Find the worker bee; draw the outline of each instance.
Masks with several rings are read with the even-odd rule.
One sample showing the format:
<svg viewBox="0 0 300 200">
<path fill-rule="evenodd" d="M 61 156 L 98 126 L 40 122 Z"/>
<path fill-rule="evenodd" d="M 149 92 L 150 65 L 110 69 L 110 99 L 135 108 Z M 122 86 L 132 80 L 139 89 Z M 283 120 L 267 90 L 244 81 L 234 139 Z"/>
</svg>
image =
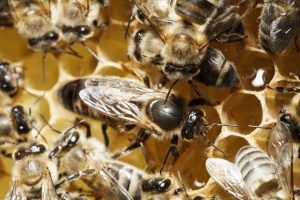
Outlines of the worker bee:
<svg viewBox="0 0 300 200">
<path fill-rule="evenodd" d="M 16 95 L 16 94 L 21 86 L 22 86 L 23 76 L 22 69 L 19 65 L 2 60 L 0 60 L 0 90 L 5 93 L 12 97 L 12 96 Z"/>
<path fill-rule="evenodd" d="M 9 0 L 10 6 L 11 6 L 12 14 L 14 21 L 14 25 L 18 31 L 20 35 L 28 40 L 28 44 L 30 48 L 36 51 L 41 51 L 46 52 L 57 45 L 57 43 L 60 37 L 59 32 L 56 28 L 51 22 L 51 16 L 50 5 L 45 4 L 45 1 L 31 0 L 26 0 L 22 1 L 16 0 Z"/>
<path fill-rule="evenodd" d="M 151 1 L 147 1 L 136 0 L 135 4 L 138 9 L 145 17 L 153 29 L 143 28 L 136 30 L 132 35 L 129 41 L 128 48 L 128 55 L 136 61 L 142 63 L 151 63 L 157 66 L 169 80 L 196 80 L 212 86 L 223 87 L 231 87 L 239 83 L 239 78 L 233 63 L 227 61 L 222 52 L 214 48 L 209 47 L 209 43 L 216 39 L 222 42 L 227 42 L 237 40 L 245 36 L 237 31 L 242 29 L 241 21 L 233 9 L 227 5 L 222 1 L 215 2 L 207 1 L 171 1 L 171 3 L 167 0 L 156 2 L 157 6 Z"/>
<path fill-rule="evenodd" d="M 103 1 L 95 0 L 57 0 L 57 2 L 52 5 L 52 22 L 58 27 L 62 34 L 63 39 L 70 44 L 77 42 L 85 41 L 89 38 L 93 36 L 94 28 L 99 25 L 97 20 L 99 16 L 100 12 L 100 8 L 108 5 L 108 0 Z"/>
<path fill-rule="evenodd" d="M 59 199 L 55 187 L 55 183 L 58 179 L 58 174 L 57 163 L 54 159 L 50 160 L 47 155 L 45 145 L 33 143 L 34 144 L 27 144 L 19 147 L 13 154 L 14 164 L 12 169 L 12 173 L 11 186 L 9 193 L 6 195 L 6 199 L 32 199 L 53 200 Z"/>
<path fill-rule="evenodd" d="M 183 199 L 183 193 L 180 189 L 180 186 L 176 179 L 170 177 L 164 174 L 160 175 L 155 175 L 149 174 L 144 171 L 123 162 L 112 159 L 110 153 L 106 151 L 105 146 L 96 139 L 91 137 L 90 138 L 90 133 L 84 133 L 80 127 L 77 127 L 72 130 L 68 129 L 60 140 L 58 140 L 56 146 L 49 155 L 51 158 L 56 157 L 60 158 L 61 168 L 70 174 L 66 176 L 71 178 L 80 176 L 81 173 L 76 175 L 77 172 L 88 169 L 96 169 L 91 175 L 80 177 L 93 191 L 96 198 L 111 199 Z"/>
<path fill-rule="evenodd" d="M 261 47 L 268 52 L 272 54 L 281 54 L 289 45 L 290 41 L 294 39 L 298 31 L 299 26 L 300 10 L 300 2 L 296 0 L 274 0 L 270 2 L 269 0 L 264 0 L 264 4 L 263 9 L 261 15 L 261 19 L 259 27 L 259 42 Z"/>
<path fill-rule="evenodd" d="M 209 125 L 205 119 L 205 115 L 203 111 L 195 108 L 187 109 L 187 106 L 180 97 L 179 97 L 172 93 L 168 99 L 165 98 L 168 91 L 151 89 L 141 85 L 136 82 L 124 79 L 109 77 L 100 77 L 96 78 L 90 78 L 86 80 L 84 89 L 80 91 L 79 95 L 80 97 L 86 105 L 96 110 L 108 119 L 106 123 L 110 124 L 110 118 L 118 122 L 120 126 L 134 127 L 135 126 L 141 128 L 137 138 L 137 146 L 151 135 L 159 140 L 164 139 L 171 139 L 171 144 L 168 152 L 165 158 L 164 164 L 170 152 L 174 158 L 174 163 L 179 155 L 177 148 L 180 139 L 187 141 L 190 141 L 198 138 L 202 136 L 213 146 L 217 148 L 213 143 L 208 140 L 207 135 L 209 129 L 213 124 Z M 224 124 L 215 124 L 221 126 Z"/>
<path fill-rule="evenodd" d="M 235 163 L 232 163 L 223 159 L 215 158 L 209 158 L 206 162 L 206 167 L 208 172 L 213 179 L 228 192 L 238 199 L 290 199 L 294 196 L 293 191 L 293 173 L 291 169 L 293 164 L 292 153 L 292 145 L 288 128 L 282 122 L 278 122 L 274 128 L 270 137 L 268 150 L 270 157 L 265 153 L 256 147 L 248 145 L 241 148 L 238 152 L 235 159 Z"/>
<path fill-rule="evenodd" d="M 0 150 L 2 150 L 2 155 L 6 155 L 7 152 L 5 150 L 6 148 L 18 143 L 27 141 L 27 140 L 31 138 L 31 132 L 33 128 L 33 124 L 34 120 L 31 115 L 27 114 L 25 111 L 24 107 L 20 105 L 18 105 L 11 107 L 7 106 L 3 106 L 0 113 Z"/>
</svg>

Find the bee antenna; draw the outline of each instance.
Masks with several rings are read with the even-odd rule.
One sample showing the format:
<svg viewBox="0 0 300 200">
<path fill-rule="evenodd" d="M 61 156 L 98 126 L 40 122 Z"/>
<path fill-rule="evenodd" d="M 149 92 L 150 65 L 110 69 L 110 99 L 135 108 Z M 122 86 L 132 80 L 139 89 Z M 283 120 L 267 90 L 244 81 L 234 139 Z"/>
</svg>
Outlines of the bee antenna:
<svg viewBox="0 0 300 200">
<path fill-rule="evenodd" d="M 81 44 L 81 45 L 87 49 L 87 50 L 98 62 L 103 63 L 104 63 L 96 53 L 89 47 L 85 44 L 86 43 L 82 41 Z"/>
<path fill-rule="evenodd" d="M 168 98 L 170 95 L 172 89 L 178 81 L 179 80 L 175 80 L 172 84 L 168 91 L 166 98 L 164 102 L 164 104 L 167 102 Z"/>
<path fill-rule="evenodd" d="M 185 194 L 186 198 L 190 197 L 189 196 L 187 193 L 186 188 L 182 179 L 182 177 L 180 171 L 177 171 L 177 175 L 180 182 L 182 188 Z"/>
<path fill-rule="evenodd" d="M 53 131 L 60 134 L 62 132 L 56 129 L 51 125 L 43 114 L 39 111 L 39 114 L 41 118 L 48 127 Z"/>
<path fill-rule="evenodd" d="M 147 166 L 148 169 L 154 174 L 155 173 L 152 167 L 151 166 L 151 162 L 150 164 L 149 158 L 146 152 L 143 142 L 140 142 L 140 146 L 146 162 Z"/>
<path fill-rule="evenodd" d="M 125 36 L 124 34 L 125 40 L 127 38 L 129 31 L 130 25 L 133 21 L 135 17 L 135 14 L 132 14 L 129 19 L 127 25 L 125 29 Z"/>
<path fill-rule="evenodd" d="M 253 125 L 248 125 L 248 127 L 255 128 L 259 128 L 269 130 L 273 129 L 273 128 L 265 126 Z"/>
<path fill-rule="evenodd" d="M 239 127 L 239 125 L 233 124 L 229 124 L 217 123 L 213 123 L 205 126 L 209 127 L 207 128 L 211 128 L 215 126 L 224 126 L 235 127 Z"/>
<path fill-rule="evenodd" d="M 67 133 L 73 129 L 77 127 L 81 124 L 85 122 L 85 120 L 83 119 L 80 120 L 75 122 L 77 123 L 74 124 L 69 128 L 65 131 L 64 130 L 64 134 Z"/>
<path fill-rule="evenodd" d="M 37 131 L 37 135 L 34 137 L 35 141 L 37 137 L 40 136 L 44 141 L 44 142 L 48 144 L 47 140 L 46 139 L 41 133 L 41 132 L 45 126 L 44 124 L 40 129 L 38 129 L 32 124 L 33 129 Z"/>
<path fill-rule="evenodd" d="M 43 91 L 42 95 L 38 96 L 34 95 L 36 98 L 36 99 L 33 103 L 29 108 L 29 115 L 33 114 L 32 113 L 32 108 L 44 97 L 45 93 L 45 91 Z"/>
<path fill-rule="evenodd" d="M 212 141 L 210 141 L 206 134 L 203 134 L 204 138 L 205 138 L 207 143 L 211 146 L 212 146 L 216 149 L 222 153 L 226 156 L 227 155 L 226 152 L 225 152 L 214 144 Z"/>
<path fill-rule="evenodd" d="M 42 61 L 42 78 L 44 85 L 46 82 L 46 78 L 45 69 L 46 63 L 45 62 L 47 54 L 47 51 L 45 51 L 43 52 Z"/>
</svg>

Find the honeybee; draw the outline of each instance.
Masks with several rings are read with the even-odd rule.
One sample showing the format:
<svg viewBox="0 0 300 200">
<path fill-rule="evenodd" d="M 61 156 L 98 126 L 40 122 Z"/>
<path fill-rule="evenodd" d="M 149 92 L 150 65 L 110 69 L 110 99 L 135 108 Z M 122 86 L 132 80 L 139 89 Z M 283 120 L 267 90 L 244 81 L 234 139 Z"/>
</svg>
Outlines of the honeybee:
<svg viewBox="0 0 300 200">
<path fill-rule="evenodd" d="M 22 69 L 19 65 L 2 60 L 0 60 L 0 90 L 5 93 L 12 97 L 13 96 L 17 93 L 19 88 L 22 86 L 23 76 Z"/>
<path fill-rule="evenodd" d="M 9 0 L 10 6 L 11 6 L 12 14 L 14 21 L 14 25 L 18 31 L 20 35 L 28 40 L 28 44 L 30 48 L 36 51 L 41 51 L 46 52 L 57 45 L 58 40 L 60 39 L 59 32 L 56 28 L 51 22 L 51 12 L 49 9 L 50 5 L 46 5 L 51 1 L 29 0 L 25 0 L 21 1 L 17 0 Z"/>
<path fill-rule="evenodd" d="M 169 80 L 196 80 L 212 86 L 223 87 L 231 87 L 239 83 L 239 78 L 233 63 L 227 61 L 222 52 L 214 48 L 209 47 L 209 43 L 216 39 L 222 42 L 227 42 L 241 39 L 245 36 L 240 29 L 242 29 L 241 21 L 235 12 L 234 8 L 227 5 L 222 1 L 213 2 L 209 1 L 168 1 L 166 0 L 153 2 L 148 0 L 144 1 L 140 0 L 135 0 L 135 4 L 138 9 L 145 17 L 153 29 L 143 28 L 136 30 L 132 35 L 129 41 L 128 48 L 128 55 L 136 61 L 142 63 L 151 63 L 157 66 Z"/>
<path fill-rule="evenodd" d="M 235 163 L 230 162 L 223 159 L 215 158 L 209 158 L 206 162 L 207 171 L 214 180 L 229 193 L 238 199 L 292 199 L 294 195 L 293 193 L 292 162 L 292 145 L 288 128 L 282 122 L 278 122 L 274 128 L 270 137 L 268 149 L 270 157 L 265 153 L 256 147 L 248 145 L 241 148 L 238 152 L 235 159 Z"/>
<path fill-rule="evenodd" d="M 2 107 L 0 114 L 0 150 L 2 150 L 2 155 L 6 155 L 7 152 L 5 150 L 6 148 L 11 146 L 20 142 L 24 142 L 31 138 L 31 134 L 32 132 L 34 119 L 30 115 L 25 112 L 24 107 L 20 105 L 17 105 L 12 107 L 5 106 L 7 107 Z"/>
<path fill-rule="evenodd" d="M 54 184 L 58 179 L 58 174 L 57 163 L 54 159 L 52 160 L 49 159 L 47 154 L 45 145 L 33 143 L 29 145 L 27 144 L 18 148 L 13 154 L 13 158 L 15 161 L 12 169 L 12 173 L 11 188 L 9 192 L 6 196 L 6 199 L 23 199 L 31 199 L 54 200 L 59 200 Z"/>
<path fill-rule="evenodd" d="M 65 135 L 57 142 L 57 145 L 50 154 L 51 158 L 56 157 L 60 158 L 60 162 L 63 169 L 70 174 L 68 177 L 77 177 L 81 174 L 75 175 L 79 171 L 89 169 L 96 169 L 91 175 L 80 177 L 93 191 L 96 198 L 111 199 L 167 199 L 184 199 L 184 194 L 180 190 L 180 186 L 176 179 L 170 177 L 164 174 L 160 175 L 152 175 L 123 162 L 112 159 L 110 153 L 106 151 L 105 146 L 96 139 L 85 135 L 82 129 L 78 128 L 74 128 L 73 130 L 69 130 L 63 134 Z"/>
<path fill-rule="evenodd" d="M 262 12 L 260 17 L 261 19 L 259 27 L 259 42 L 261 47 L 266 51 L 272 54 L 281 54 L 288 46 L 291 40 L 294 39 L 299 29 L 300 7 L 300 2 L 297 0 L 275 0 L 271 1 L 267 0 L 264 0 L 264 4 Z"/>
<path fill-rule="evenodd" d="M 213 146 L 217 148 L 213 143 L 208 140 L 207 135 L 209 128 L 213 125 L 218 125 L 222 126 L 224 124 L 208 124 L 203 111 L 195 108 L 187 109 L 187 106 L 182 99 L 174 94 L 171 94 L 169 98 L 165 99 L 167 91 L 148 88 L 128 79 L 123 79 L 111 77 L 100 77 L 96 78 L 90 78 L 86 80 L 84 89 L 80 91 L 79 95 L 85 104 L 99 112 L 108 119 L 106 123 L 110 124 L 110 119 L 117 121 L 119 126 L 123 126 L 132 127 L 136 126 L 140 128 L 136 143 L 138 148 L 140 143 L 147 139 L 150 135 L 160 140 L 165 139 L 171 139 L 171 144 L 165 159 L 164 164 L 170 153 L 174 156 L 174 163 L 179 155 L 177 147 L 179 140 L 191 141 L 202 136 Z"/>
<path fill-rule="evenodd" d="M 67 43 L 72 44 L 76 42 L 86 41 L 89 38 L 93 36 L 94 30 L 93 30 L 98 24 L 97 20 L 99 16 L 100 12 L 100 8 L 108 5 L 108 0 L 103 1 L 95 0 L 57 0 L 56 4 L 52 4 L 52 16 L 51 14 L 52 21 L 60 30 L 63 38 Z"/>
</svg>

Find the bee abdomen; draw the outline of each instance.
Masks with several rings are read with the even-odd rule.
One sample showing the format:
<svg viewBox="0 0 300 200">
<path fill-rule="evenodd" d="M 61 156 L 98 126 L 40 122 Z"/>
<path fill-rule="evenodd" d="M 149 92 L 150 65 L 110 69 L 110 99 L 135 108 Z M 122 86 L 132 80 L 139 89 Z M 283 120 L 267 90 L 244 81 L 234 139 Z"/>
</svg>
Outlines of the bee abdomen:
<svg viewBox="0 0 300 200">
<path fill-rule="evenodd" d="M 155 64 L 159 62 L 161 58 L 160 57 L 161 46 L 163 46 L 162 42 L 152 31 L 148 31 L 143 29 L 140 29 L 135 32 L 129 41 L 128 48 L 128 56 L 138 62 L 143 63 L 151 63 Z"/>
<path fill-rule="evenodd" d="M 215 5 L 210 2 L 207 0 L 178 0 L 175 8 L 177 14 L 184 18 L 188 18 L 188 19 L 196 22 L 199 24 L 204 24 L 211 15 L 215 13 Z"/>
<path fill-rule="evenodd" d="M 85 87 L 84 82 L 85 84 L 85 79 L 78 79 L 67 83 L 61 87 L 58 91 L 57 95 L 60 103 L 67 109 L 81 115 L 97 119 L 102 119 L 100 114 L 96 111 L 92 109 L 91 109 L 81 100 L 79 96 L 79 92 Z"/>
<path fill-rule="evenodd" d="M 207 53 L 200 65 L 201 70 L 195 80 L 197 80 L 206 84 L 207 85 L 211 86 L 224 87 L 230 87 L 234 86 L 239 83 L 240 80 L 238 75 L 234 66 L 231 62 L 227 61 L 221 51 L 209 47 Z"/>
<path fill-rule="evenodd" d="M 142 197 L 142 190 L 140 182 L 141 182 L 143 175 L 138 171 L 133 168 L 128 167 L 126 166 L 115 164 L 114 167 L 109 169 L 112 174 L 114 177 L 118 182 L 118 184 L 128 191 L 128 193 L 132 196 L 134 200 L 140 200 Z"/>
<path fill-rule="evenodd" d="M 258 194 L 266 190 L 262 189 L 266 187 L 270 189 L 277 188 L 277 176 L 276 167 L 272 160 L 264 153 L 256 148 L 250 146 L 246 146 L 241 148 L 239 152 L 237 153 L 236 158 L 236 163 L 240 170 L 244 180 L 247 185 L 251 185 L 251 189 L 254 193 Z"/>
</svg>

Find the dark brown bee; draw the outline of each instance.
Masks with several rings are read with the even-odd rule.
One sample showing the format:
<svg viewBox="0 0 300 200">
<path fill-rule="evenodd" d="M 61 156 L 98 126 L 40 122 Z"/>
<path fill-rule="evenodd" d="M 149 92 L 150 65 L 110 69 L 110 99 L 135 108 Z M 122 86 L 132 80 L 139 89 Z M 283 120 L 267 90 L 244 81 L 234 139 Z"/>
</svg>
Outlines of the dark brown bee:
<svg viewBox="0 0 300 200">
<path fill-rule="evenodd" d="M 22 86 L 23 78 L 22 68 L 19 65 L 11 63 L 6 61 L 0 60 L 0 90 L 10 96 L 15 96 L 18 91 L 18 89 Z"/>
<path fill-rule="evenodd" d="M 81 178 L 93 192 L 96 197 L 101 197 L 108 200 L 113 199 L 132 199 L 136 200 L 147 199 L 173 199 L 175 200 L 184 199 L 184 193 L 179 191 L 181 187 L 177 179 L 172 178 L 165 174 L 149 174 L 133 166 L 123 162 L 112 159 L 110 153 L 106 151 L 105 146 L 95 138 L 90 137 L 90 133 L 84 133 L 83 129 L 78 127 L 67 131 L 59 141 L 58 139 L 56 146 L 50 154 L 51 158 L 56 157 L 60 158 L 61 168 L 70 175 L 66 177 L 79 177 L 81 174 L 76 175 L 76 172 L 87 169 L 94 169 L 95 171 L 90 175 L 81 177 Z"/>
<path fill-rule="evenodd" d="M 275 0 L 271 1 L 267 0 L 264 0 L 264 4 L 261 16 L 261 21 L 259 27 L 259 42 L 261 47 L 268 52 L 272 54 L 280 54 L 287 48 L 289 44 L 295 37 L 299 29 L 300 17 L 300 2 L 297 0 Z"/>
<path fill-rule="evenodd" d="M 86 81 L 84 89 L 80 91 L 79 96 L 89 107 L 96 110 L 104 116 L 108 118 L 107 123 L 110 123 L 109 119 L 112 119 L 118 122 L 120 126 L 136 126 L 141 128 L 138 138 L 139 138 L 136 142 L 138 147 L 140 143 L 146 139 L 148 135 L 150 135 L 160 140 L 163 139 L 171 139 L 171 145 L 164 162 L 165 162 L 170 151 L 176 159 L 179 154 L 177 147 L 179 139 L 190 141 L 198 138 L 202 136 L 207 139 L 206 135 L 209 129 L 210 125 L 207 124 L 204 113 L 200 110 L 195 108 L 188 109 L 187 105 L 183 102 L 181 98 L 173 94 L 166 100 L 167 91 L 151 89 L 141 85 L 131 80 L 109 77 L 99 77 L 97 78 L 91 78 Z"/>
<path fill-rule="evenodd" d="M 172 1 L 172 4 L 166 0 L 156 2 L 136 0 L 135 2 L 136 6 L 150 24 L 152 29 L 146 28 L 136 30 L 130 39 L 128 49 L 128 55 L 136 61 L 142 63 L 151 63 L 157 66 L 169 80 L 196 80 L 212 86 L 223 87 L 231 87 L 239 83 L 239 78 L 233 64 L 225 59 L 224 55 L 219 50 L 209 47 L 209 43 L 216 39 L 223 42 L 238 40 L 244 37 L 240 18 L 235 12 L 234 8 L 227 5 L 222 1 L 217 2 L 205 1 Z"/>
</svg>

